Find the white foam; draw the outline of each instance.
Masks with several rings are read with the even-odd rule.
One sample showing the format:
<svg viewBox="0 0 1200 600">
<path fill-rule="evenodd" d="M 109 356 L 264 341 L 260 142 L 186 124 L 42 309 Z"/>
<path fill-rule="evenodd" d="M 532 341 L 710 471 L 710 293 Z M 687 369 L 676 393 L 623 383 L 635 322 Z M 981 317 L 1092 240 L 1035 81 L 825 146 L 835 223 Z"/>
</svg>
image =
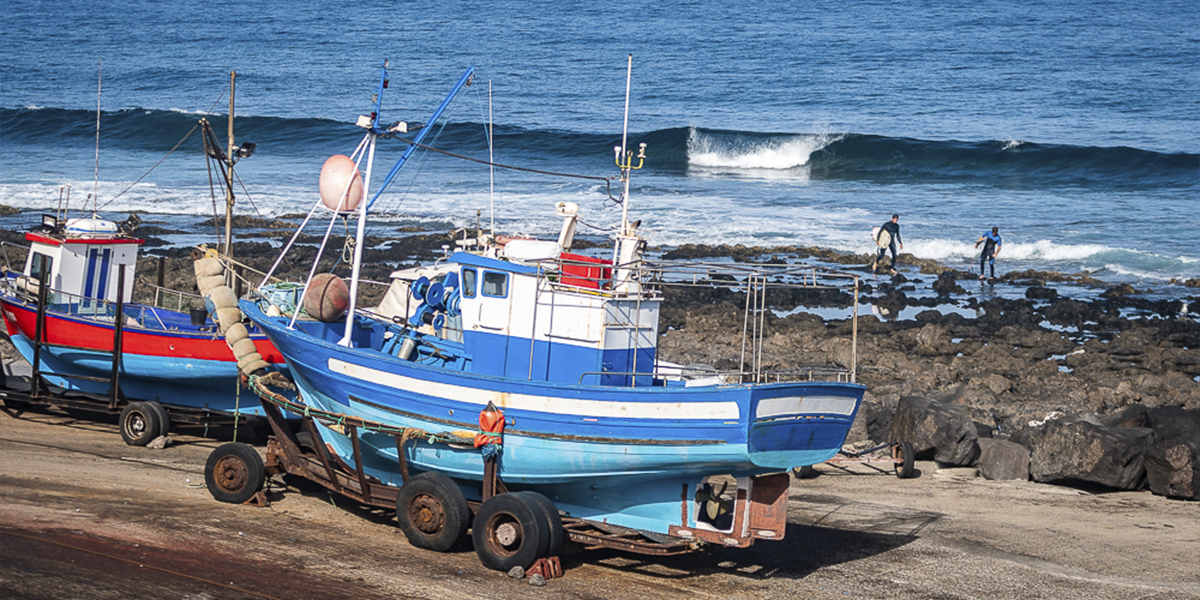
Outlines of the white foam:
<svg viewBox="0 0 1200 600">
<path fill-rule="evenodd" d="M 784 170 L 805 166 L 813 153 L 836 141 L 841 136 L 823 135 L 800 135 L 751 140 L 738 140 L 737 145 L 701 132 L 693 126 L 689 131 L 688 148 L 688 158 L 689 166 L 713 168 Z"/>
</svg>

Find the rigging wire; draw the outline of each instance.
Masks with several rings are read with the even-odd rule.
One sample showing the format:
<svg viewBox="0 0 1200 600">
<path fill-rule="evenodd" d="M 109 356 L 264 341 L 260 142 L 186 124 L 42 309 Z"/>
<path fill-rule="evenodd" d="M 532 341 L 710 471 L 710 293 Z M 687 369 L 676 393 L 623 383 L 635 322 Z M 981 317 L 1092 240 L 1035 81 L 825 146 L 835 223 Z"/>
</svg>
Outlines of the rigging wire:
<svg viewBox="0 0 1200 600">
<path fill-rule="evenodd" d="M 103 204 L 96 208 L 97 211 L 106 207 L 113 202 L 129 191 L 144 179 L 181 146 L 200 125 L 198 122 L 162 158 L 151 167 L 141 176 L 127 187 Z M 204 114 L 211 115 L 216 106 L 225 96 L 228 86 L 226 85 L 222 90 L 218 98 Z"/>
</svg>

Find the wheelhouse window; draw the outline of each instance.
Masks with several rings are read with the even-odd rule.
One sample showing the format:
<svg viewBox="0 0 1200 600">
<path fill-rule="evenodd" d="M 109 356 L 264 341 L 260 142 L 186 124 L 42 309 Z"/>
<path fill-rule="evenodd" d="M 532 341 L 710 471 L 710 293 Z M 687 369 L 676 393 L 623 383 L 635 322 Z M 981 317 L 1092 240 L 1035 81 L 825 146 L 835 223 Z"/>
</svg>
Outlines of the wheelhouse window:
<svg viewBox="0 0 1200 600">
<path fill-rule="evenodd" d="M 47 278 L 53 271 L 53 257 L 40 253 L 35 252 L 31 258 L 30 277 L 35 280 L 40 280 L 44 271 Z"/>
<path fill-rule="evenodd" d="M 477 273 L 476 269 L 467 267 L 469 268 L 463 268 L 461 273 L 462 279 L 462 293 L 463 297 L 472 298 L 476 296 Z"/>
<path fill-rule="evenodd" d="M 492 297 L 507 297 L 508 274 L 501 272 L 484 271 L 481 291 L 482 295 Z"/>
</svg>

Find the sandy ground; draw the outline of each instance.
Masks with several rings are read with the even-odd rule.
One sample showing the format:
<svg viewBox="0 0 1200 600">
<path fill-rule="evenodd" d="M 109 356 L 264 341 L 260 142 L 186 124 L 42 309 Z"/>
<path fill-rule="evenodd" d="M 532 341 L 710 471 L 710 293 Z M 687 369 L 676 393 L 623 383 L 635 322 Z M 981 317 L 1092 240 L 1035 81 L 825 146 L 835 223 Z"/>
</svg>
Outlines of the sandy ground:
<svg viewBox="0 0 1200 600">
<path fill-rule="evenodd" d="M 160 450 L 124 445 L 114 424 L 55 414 L 2 412 L 0 422 L 0 598 L 185 598 L 189 600 L 259 598 L 594 598 L 642 600 L 724 598 L 973 598 L 1140 599 L 1200 598 L 1200 503 L 1169 500 L 1146 492 L 1097 492 L 1025 482 L 993 482 L 980 479 L 973 468 L 939 469 L 935 463 L 918 462 L 919 478 L 900 481 L 887 470 L 861 465 L 818 465 L 819 478 L 792 481 L 787 538 L 745 549 L 669 558 L 650 558 L 607 551 L 577 551 L 562 557 L 567 576 L 537 588 L 482 568 L 469 545 L 444 555 L 410 548 L 388 514 L 333 496 L 303 481 L 275 478 L 270 485 L 271 507 L 232 506 L 214 501 L 203 486 L 204 460 L 221 441 L 172 432 L 172 444 Z"/>
</svg>

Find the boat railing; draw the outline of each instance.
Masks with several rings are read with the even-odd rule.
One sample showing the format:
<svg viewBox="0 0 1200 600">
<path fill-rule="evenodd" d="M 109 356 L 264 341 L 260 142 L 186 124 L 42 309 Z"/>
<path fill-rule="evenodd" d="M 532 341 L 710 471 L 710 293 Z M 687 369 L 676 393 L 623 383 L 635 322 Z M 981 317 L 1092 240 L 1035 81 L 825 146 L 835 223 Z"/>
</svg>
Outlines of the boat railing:
<svg viewBox="0 0 1200 600">
<path fill-rule="evenodd" d="M 158 286 L 139 279 L 139 285 L 153 295 L 151 306 L 175 312 L 187 313 L 190 309 L 204 306 L 204 299 L 199 295 L 171 289 Z"/>
<path fill-rule="evenodd" d="M 855 382 L 857 366 L 857 332 L 859 275 L 811 265 L 791 264 L 782 260 L 770 263 L 747 263 L 731 261 L 679 260 L 640 260 L 628 265 L 614 265 L 609 261 L 576 255 L 539 261 L 539 275 L 559 289 L 569 286 L 580 292 L 608 297 L 659 298 L 670 288 L 722 289 L 744 297 L 742 337 L 737 381 L 765 382 L 792 371 L 769 371 L 765 369 L 769 356 L 764 359 L 767 312 L 781 311 L 781 305 L 797 305 L 808 299 L 818 303 L 845 301 L 852 322 L 850 364 L 835 377 Z M 628 270 L 637 285 L 625 288 L 626 292 L 619 294 L 612 290 L 610 276 L 617 270 Z M 820 368 L 799 370 L 818 374 Z M 629 384 L 636 385 L 634 378 L 627 378 Z"/>
<path fill-rule="evenodd" d="M 89 320 L 107 324 L 115 323 L 117 303 L 101 299 L 90 298 L 59 291 L 50 291 L 46 307 L 48 312 L 64 316 Z M 137 328 L 168 331 L 179 329 L 178 324 L 166 323 L 155 307 L 140 304 L 126 303 L 123 307 L 123 328 Z"/>
<path fill-rule="evenodd" d="M 740 371 L 736 370 L 690 370 L 684 369 L 684 373 L 674 372 L 626 372 L 604 371 L 586 372 L 581 374 L 578 383 L 582 385 L 589 383 L 588 379 L 597 379 L 607 377 L 627 382 L 640 380 L 636 387 L 643 387 L 642 382 L 681 382 L 685 387 L 736 386 L 755 384 L 788 383 L 807 381 L 828 381 L 844 383 L 853 382 L 852 372 L 846 369 L 827 367 L 812 367 L 787 370 Z M 598 384 L 597 380 L 590 383 Z"/>
</svg>

